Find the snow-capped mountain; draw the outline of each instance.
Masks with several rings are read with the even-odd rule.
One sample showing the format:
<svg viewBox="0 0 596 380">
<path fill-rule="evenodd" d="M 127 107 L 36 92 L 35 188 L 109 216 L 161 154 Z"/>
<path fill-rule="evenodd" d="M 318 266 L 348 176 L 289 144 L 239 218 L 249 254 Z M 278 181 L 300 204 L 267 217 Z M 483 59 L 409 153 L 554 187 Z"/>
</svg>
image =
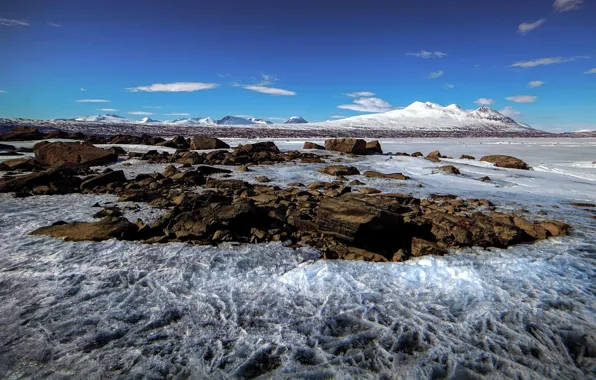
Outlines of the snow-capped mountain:
<svg viewBox="0 0 596 380">
<path fill-rule="evenodd" d="M 218 126 L 219 125 L 243 125 L 256 124 L 252 121 L 246 118 L 235 116 L 225 116 L 225 117 L 217 121 Z"/>
<path fill-rule="evenodd" d="M 445 107 L 435 103 L 427 102 L 415 102 L 405 108 L 382 113 L 358 116 L 321 123 L 318 125 L 324 125 L 329 128 L 366 128 L 387 129 L 409 131 L 446 131 L 463 132 L 467 131 L 476 132 L 513 132 L 534 131 L 530 127 L 521 124 L 489 107 L 481 107 L 472 111 L 465 110 L 457 105 L 453 104 Z"/>
<path fill-rule="evenodd" d="M 267 120 L 251 117 L 247 117 L 246 119 L 254 124 L 273 124 L 272 122 Z"/>
<path fill-rule="evenodd" d="M 72 120 L 75 120 L 73 121 L 92 122 L 115 123 L 129 123 L 133 121 L 114 114 L 105 114 L 103 115 L 97 115 L 85 117 L 78 117 Z"/>
<path fill-rule="evenodd" d="M 309 123 L 305 119 L 299 116 L 293 116 L 288 119 L 288 120 L 283 123 L 286 124 L 298 124 Z"/>
<path fill-rule="evenodd" d="M 204 118 L 188 118 L 178 119 L 170 121 L 164 122 L 165 124 L 180 125 L 216 125 L 217 123 L 218 122 L 210 117 L 206 117 Z"/>
<path fill-rule="evenodd" d="M 150 117 L 146 117 L 141 119 L 137 121 L 136 122 L 136 123 L 145 124 L 157 124 L 162 123 L 161 121 L 149 118 Z"/>
</svg>

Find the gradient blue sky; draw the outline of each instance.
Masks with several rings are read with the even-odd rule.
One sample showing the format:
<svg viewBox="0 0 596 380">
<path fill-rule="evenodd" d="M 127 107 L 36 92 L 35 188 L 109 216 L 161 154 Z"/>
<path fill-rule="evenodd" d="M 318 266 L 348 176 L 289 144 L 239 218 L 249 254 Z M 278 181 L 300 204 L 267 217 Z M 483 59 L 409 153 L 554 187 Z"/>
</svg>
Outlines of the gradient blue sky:
<svg viewBox="0 0 596 380">
<path fill-rule="evenodd" d="M 445 105 L 455 103 L 472 110 L 482 103 L 534 126 L 550 130 L 572 130 L 596 127 L 596 2 L 592 0 L 567 0 L 437 1 L 267 0 L 169 1 L 111 0 L 17 0 L 0 2 L 0 92 L 0 117 L 59 118 L 106 113 L 98 109 L 115 109 L 118 115 L 140 119 L 142 112 L 161 120 L 183 117 L 170 114 L 220 118 L 226 115 L 249 115 L 278 121 L 297 114 L 313 122 L 406 106 L 414 101 L 431 101 Z M 77 102 L 81 100 L 105 100 L 110 102 Z"/>
</svg>

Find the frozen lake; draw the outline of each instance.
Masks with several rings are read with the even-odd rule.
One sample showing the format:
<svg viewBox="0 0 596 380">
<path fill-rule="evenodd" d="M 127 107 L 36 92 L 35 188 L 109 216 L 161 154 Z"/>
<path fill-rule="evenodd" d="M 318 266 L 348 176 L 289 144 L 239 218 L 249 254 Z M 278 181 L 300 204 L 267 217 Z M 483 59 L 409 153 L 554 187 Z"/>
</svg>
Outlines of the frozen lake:
<svg viewBox="0 0 596 380">
<path fill-rule="evenodd" d="M 570 202 L 596 203 L 596 139 L 406 139 L 381 141 L 384 152 L 438 151 L 455 158 L 438 164 L 419 158 L 378 156 L 345 159 L 362 171 L 402 172 L 412 179 L 404 182 L 358 177 L 365 185 L 389 192 L 406 192 L 422 198 L 436 192 L 487 198 L 504 211 L 526 209 L 532 217 L 564 220 L 575 228 L 570 236 L 504 249 L 463 248 L 443 257 L 426 257 L 404 263 L 373 263 L 317 260 L 318 253 L 310 248 L 290 249 L 278 244 L 202 247 L 179 244 L 151 245 L 118 241 L 72 243 L 26 233 L 59 220 L 92 220 L 93 204 L 114 201 L 116 197 L 83 195 L 41 196 L 19 199 L 0 193 L 0 374 L 7 378 L 132 378 L 221 379 L 228 378 L 385 379 L 438 378 L 471 379 L 596 378 L 596 229 L 595 210 L 570 206 Z M 287 164 L 256 167 L 250 172 L 234 172 L 234 177 L 252 181 L 256 175 L 267 175 L 274 185 L 330 179 L 314 170 L 322 164 Z M 458 159 L 460 155 L 508 154 L 521 158 L 534 168 L 530 171 L 501 169 L 482 162 Z M 164 169 L 160 166 L 130 159 L 131 166 L 115 163 L 129 175 Z M 153 219 L 158 212 L 142 205 L 140 210 L 126 212 L 128 218 Z M 304 140 L 274 140 L 281 150 L 300 149 Z M 443 164 L 457 165 L 462 176 L 447 175 L 436 169 Z M 145 151 L 156 147 L 123 146 L 126 150 Z M 231 146 L 248 141 L 227 139 Z M 476 180 L 490 175 L 491 183 Z"/>
</svg>

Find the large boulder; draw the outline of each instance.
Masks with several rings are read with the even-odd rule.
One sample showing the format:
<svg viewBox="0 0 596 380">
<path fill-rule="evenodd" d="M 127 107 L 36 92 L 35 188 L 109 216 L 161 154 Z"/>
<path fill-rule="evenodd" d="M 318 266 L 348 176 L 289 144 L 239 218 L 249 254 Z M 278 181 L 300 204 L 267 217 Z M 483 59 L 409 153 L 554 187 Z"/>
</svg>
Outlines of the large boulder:
<svg viewBox="0 0 596 380">
<path fill-rule="evenodd" d="M 326 150 L 363 155 L 368 153 L 366 145 L 366 141 L 362 139 L 348 138 L 342 138 L 340 139 L 331 139 L 325 140 L 325 146 Z"/>
<path fill-rule="evenodd" d="M 272 142 L 268 141 L 269 142 L 261 142 L 250 144 L 242 145 L 238 145 L 234 150 L 234 154 L 250 154 L 262 152 L 279 153 L 278 147 Z"/>
<path fill-rule="evenodd" d="M 491 155 L 487 156 L 483 156 L 480 160 L 485 162 L 494 163 L 498 167 L 507 168 L 528 170 L 529 166 L 523 161 L 515 157 L 504 155 Z"/>
<path fill-rule="evenodd" d="M 320 145 L 312 142 L 305 142 L 303 148 L 304 149 L 312 149 L 325 150 L 325 146 Z"/>
<path fill-rule="evenodd" d="M 44 135 L 44 139 L 69 139 L 69 135 L 67 132 L 60 130 L 52 130 Z"/>
<path fill-rule="evenodd" d="M 107 217 L 97 222 L 76 222 L 65 224 L 58 224 L 46 227 L 43 227 L 31 232 L 30 235 L 44 235 L 59 238 L 63 238 L 69 241 L 101 241 L 108 240 L 112 238 L 133 240 L 138 230 L 138 226 L 130 222 L 126 218 L 120 217 Z"/>
<path fill-rule="evenodd" d="M 80 187 L 82 189 L 92 189 L 98 186 L 105 186 L 111 183 L 120 182 L 125 182 L 126 178 L 122 169 L 117 171 L 113 171 L 106 173 L 98 175 L 83 182 Z"/>
<path fill-rule="evenodd" d="M 359 170 L 355 167 L 351 166 L 339 165 L 333 165 L 325 167 L 316 170 L 321 173 L 326 174 L 337 176 L 356 175 L 360 174 Z"/>
<path fill-rule="evenodd" d="M 211 137 L 203 136 L 193 136 L 190 142 L 190 149 L 195 150 L 219 149 L 227 149 L 231 147 L 228 144 L 219 139 Z"/>
<path fill-rule="evenodd" d="M 383 154 L 382 148 L 380 143 L 378 140 L 374 140 L 366 143 L 366 149 L 369 155 L 370 154 Z"/>
<path fill-rule="evenodd" d="M 412 238 L 411 251 L 411 256 L 418 257 L 428 255 L 437 255 L 441 256 L 447 253 L 445 249 L 440 247 L 436 244 L 432 242 L 422 239 L 414 237 Z"/>
<path fill-rule="evenodd" d="M 54 142 L 56 143 L 38 144 L 34 147 L 35 156 L 41 164 L 52 167 L 59 167 L 66 164 L 75 165 L 79 165 L 94 166 L 107 164 L 118 160 L 118 155 L 104 149 L 98 148 L 89 144 L 74 142 Z"/>
<path fill-rule="evenodd" d="M 0 135 L 0 141 L 23 141 L 40 140 L 44 138 L 44 136 L 39 130 L 35 128 L 22 127 L 18 127 L 4 134 Z"/>
</svg>

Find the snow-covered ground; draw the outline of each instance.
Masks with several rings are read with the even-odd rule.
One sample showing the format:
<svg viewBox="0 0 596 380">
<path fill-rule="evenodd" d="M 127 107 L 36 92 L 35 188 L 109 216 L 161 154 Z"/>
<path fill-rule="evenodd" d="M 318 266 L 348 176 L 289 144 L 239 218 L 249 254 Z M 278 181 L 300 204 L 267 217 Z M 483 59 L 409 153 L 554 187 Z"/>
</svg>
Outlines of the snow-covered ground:
<svg viewBox="0 0 596 380">
<path fill-rule="evenodd" d="M 384 151 L 427 152 L 437 149 L 455 159 L 444 161 L 460 168 L 461 177 L 436 171 L 439 165 L 420 158 L 377 156 L 349 159 L 344 162 L 365 170 L 406 173 L 412 180 L 400 181 L 354 177 L 380 190 L 426 196 L 433 193 L 451 193 L 466 197 L 486 197 L 503 210 L 527 209 L 532 218 L 556 218 L 574 226 L 571 236 L 505 249 L 461 249 L 443 257 L 427 257 L 403 263 L 372 263 L 316 260 L 318 253 L 309 247 L 293 250 L 279 244 L 197 247 L 182 244 L 148 245 L 119 241 L 72 243 L 26 233 L 59 220 L 91 220 L 94 202 L 114 202 L 113 196 L 41 196 L 19 199 L 0 194 L 0 373 L 9 378 L 164 378 L 255 378 L 387 378 L 522 379 L 555 378 L 570 379 L 595 378 L 596 362 L 596 238 L 596 212 L 568 205 L 571 201 L 596 203 L 596 140 L 497 139 L 409 140 L 381 141 Z M 249 172 L 234 172 L 232 176 L 252 181 L 256 175 L 266 175 L 276 184 L 333 179 L 314 170 L 322 164 L 290 164 L 255 167 Z M 532 171 L 500 169 L 479 161 L 459 160 L 460 155 L 510 154 L 523 159 L 536 169 Z M 130 159 L 131 166 L 115 163 L 130 175 L 164 168 Z M 140 210 L 125 210 L 127 218 L 149 220 L 157 214 L 142 204 Z M 280 149 L 300 149 L 304 140 L 278 140 Z M 146 146 L 122 147 L 141 151 L 155 148 Z M 493 182 L 477 181 L 487 174 Z M 248 141 L 226 140 L 231 145 Z"/>
</svg>

